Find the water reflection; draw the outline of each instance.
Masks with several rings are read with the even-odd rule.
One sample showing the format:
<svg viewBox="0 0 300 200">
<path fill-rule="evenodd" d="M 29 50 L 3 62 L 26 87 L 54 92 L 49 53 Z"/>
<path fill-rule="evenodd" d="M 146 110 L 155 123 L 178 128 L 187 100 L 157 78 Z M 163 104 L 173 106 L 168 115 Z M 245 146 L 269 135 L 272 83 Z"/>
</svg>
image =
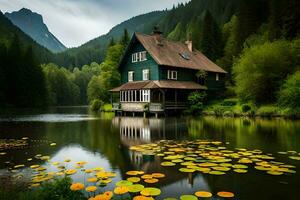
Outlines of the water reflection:
<svg viewBox="0 0 300 200">
<path fill-rule="evenodd" d="M 111 114 L 92 114 L 82 108 L 68 111 L 64 108 L 63 110 L 55 110 L 49 113 L 40 113 L 31 116 L 43 120 L 18 120 L 11 116 L 11 120 L 0 120 L 0 139 L 29 137 L 31 140 L 44 141 L 48 142 L 33 142 L 27 148 L 6 150 L 7 154 L 0 157 L 0 176 L 7 174 L 6 168 L 19 164 L 25 164 L 27 167 L 34 164 L 39 164 L 47 166 L 49 172 L 57 169 L 43 161 L 35 159 L 30 162 L 26 159 L 33 158 L 37 154 L 47 155 L 51 156 L 51 161 L 62 162 L 65 158 L 69 158 L 73 161 L 88 161 L 86 168 L 103 167 L 108 171 L 112 170 L 118 173 L 114 181 L 128 178 L 124 173 L 129 170 L 139 169 L 148 172 L 160 172 L 165 173 L 167 177 L 158 184 L 162 189 L 161 200 L 165 197 L 178 197 L 182 194 L 190 194 L 200 189 L 216 192 L 222 190 L 234 191 L 239 199 L 271 199 L 275 196 L 284 199 L 297 199 L 295 194 L 300 186 L 299 181 L 299 173 L 291 176 L 272 177 L 253 171 L 243 175 L 239 175 L 231 173 L 219 177 L 199 174 L 193 175 L 180 173 L 176 167 L 167 168 L 160 165 L 164 158 L 130 151 L 129 146 L 154 142 L 160 140 L 176 140 L 180 141 L 200 139 L 207 140 L 217 140 L 228 144 L 228 148 L 232 149 L 236 148 L 259 149 L 277 156 L 278 151 L 294 150 L 300 153 L 300 122 L 280 119 L 268 120 L 264 119 L 218 118 L 209 117 L 201 118 L 151 118 L 115 117 Z M 291 160 L 281 155 L 280 161 L 300 167 L 299 162 Z M 72 177 L 77 180 L 82 181 L 84 174 L 78 173 Z M 57 147 L 50 147 L 49 142 L 57 142 Z M 85 120 L 68 121 L 70 118 L 81 118 Z M 50 116 L 58 119 L 60 120 L 46 120 Z M 28 167 L 22 171 L 27 172 Z M 258 192 L 261 197 L 256 197 Z M 39 115 L 48 116 L 43 118 Z M 11 162 L 5 165 L 7 161 Z"/>
</svg>

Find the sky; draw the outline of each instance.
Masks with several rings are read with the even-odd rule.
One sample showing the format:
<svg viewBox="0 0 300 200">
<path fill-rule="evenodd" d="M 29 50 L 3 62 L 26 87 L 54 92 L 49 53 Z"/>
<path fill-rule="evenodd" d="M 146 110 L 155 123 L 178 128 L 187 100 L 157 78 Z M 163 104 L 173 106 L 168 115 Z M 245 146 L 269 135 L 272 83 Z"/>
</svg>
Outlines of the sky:
<svg viewBox="0 0 300 200">
<path fill-rule="evenodd" d="M 66 47 L 75 47 L 108 32 L 114 26 L 134 16 L 156 10 L 162 10 L 166 8 L 172 8 L 175 3 L 175 5 L 181 2 L 186 2 L 190 0 L 0 0 L 0 10 L 4 13 L 19 10 L 22 8 L 27 8 L 42 15 L 45 23 L 48 27 L 51 33 L 53 33 Z"/>
</svg>

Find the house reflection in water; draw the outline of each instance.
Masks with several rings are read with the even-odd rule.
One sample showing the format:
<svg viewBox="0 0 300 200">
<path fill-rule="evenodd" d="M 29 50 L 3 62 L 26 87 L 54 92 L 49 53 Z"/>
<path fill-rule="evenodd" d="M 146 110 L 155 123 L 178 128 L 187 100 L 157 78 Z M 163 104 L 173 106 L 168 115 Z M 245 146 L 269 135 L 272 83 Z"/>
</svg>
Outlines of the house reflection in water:
<svg viewBox="0 0 300 200">
<path fill-rule="evenodd" d="M 123 145 L 128 146 L 143 144 L 153 142 L 160 140 L 167 140 L 180 139 L 184 138 L 187 134 L 188 130 L 186 124 L 181 119 L 175 118 L 154 118 L 122 117 L 115 117 L 112 121 L 113 126 L 119 128 L 121 141 L 122 141 Z"/>
<path fill-rule="evenodd" d="M 124 148 L 128 150 L 128 156 L 132 165 L 137 169 L 142 170 L 146 172 L 161 172 L 165 174 L 169 179 L 163 179 L 160 183 L 166 190 L 170 189 L 170 192 L 174 192 L 172 188 L 176 185 L 181 188 L 183 188 L 181 192 L 188 191 L 197 186 L 201 186 L 203 188 L 209 188 L 204 178 L 200 175 L 194 176 L 191 174 L 179 173 L 177 167 L 167 168 L 161 166 L 160 163 L 163 162 L 162 158 L 157 156 L 151 155 L 144 155 L 143 153 L 129 150 L 130 145 L 131 146 L 150 143 L 155 142 L 161 140 L 183 140 L 188 138 L 188 129 L 187 125 L 183 119 L 175 118 L 156 118 L 122 117 L 116 117 L 112 119 L 112 124 L 115 128 L 119 128 L 120 137 L 121 143 Z M 185 185 L 187 181 L 189 184 Z"/>
</svg>

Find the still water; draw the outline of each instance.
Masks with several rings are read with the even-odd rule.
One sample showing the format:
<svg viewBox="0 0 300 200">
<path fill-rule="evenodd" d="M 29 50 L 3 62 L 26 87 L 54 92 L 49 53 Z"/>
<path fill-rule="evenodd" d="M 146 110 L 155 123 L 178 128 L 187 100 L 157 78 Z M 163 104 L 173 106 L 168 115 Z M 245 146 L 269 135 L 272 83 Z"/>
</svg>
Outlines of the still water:
<svg viewBox="0 0 300 200">
<path fill-rule="evenodd" d="M 196 191 L 201 190 L 211 191 L 214 195 L 219 191 L 230 191 L 235 193 L 234 199 L 249 200 L 272 200 L 276 199 L 289 200 L 300 199 L 299 191 L 300 183 L 300 161 L 290 159 L 288 155 L 277 154 L 282 151 L 297 151 L 293 155 L 299 155 L 300 149 L 300 121 L 292 121 L 281 119 L 263 119 L 219 118 L 208 117 L 200 118 L 151 118 L 147 119 L 136 117 L 115 117 L 112 113 L 96 114 L 89 112 L 87 108 L 77 107 L 67 108 L 55 108 L 45 111 L 26 111 L 5 113 L 0 116 L 0 139 L 19 139 L 23 137 L 28 137 L 30 142 L 29 146 L 25 148 L 5 150 L 6 155 L 0 155 L 0 176 L 10 176 L 9 168 L 16 165 L 24 164 L 22 171 L 25 175 L 25 179 L 30 170 L 29 165 L 38 164 L 46 167 L 48 172 L 57 170 L 53 165 L 33 158 L 37 154 L 51 156 L 50 162 L 62 162 L 67 158 L 72 160 L 67 167 L 71 169 L 76 161 L 86 161 L 86 169 L 98 167 L 102 167 L 106 170 L 115 172 L 118 176 L 104 189 L 108 190 L 113 188 L 115 182 L 127 178 L 126 174 L 127 170 L 142 170 L 147 173 L 158 172 L 165 173 L 167 177 L 152 186 L 161 188 L 162 193 L 157 199 L 172 197 L 178 198 L 183 194 L 192 194 Z M 254 170 L 252 166 L 246 174 L 239 174 L 231 171 L 221 176 L 197 173 L 183 173 L 178 171 L 178 167 L 164 167 L 160 165 L 162 159 L 156 156 L 148 156 L 129 150 L 130 146 L 155 142 L 161 140 L 192 141 L 198 140 L 219 141 L 226 143 L 227 149 L 245 148 L 249 150 L 260 150 L 275 157 L 277 161 L 296 166 L 296 173 L 277 176 L 268 175 L 263 171 Z M 83 182 L 85 178 L 82 172 L 72 175 L 73 180 Z M 50 146 L 54 141 L 57 146 Z M 34 160 L 28 161 L 28 157 Z M 213 199 L 222 199 L 217 197 Z"/>
</svg>

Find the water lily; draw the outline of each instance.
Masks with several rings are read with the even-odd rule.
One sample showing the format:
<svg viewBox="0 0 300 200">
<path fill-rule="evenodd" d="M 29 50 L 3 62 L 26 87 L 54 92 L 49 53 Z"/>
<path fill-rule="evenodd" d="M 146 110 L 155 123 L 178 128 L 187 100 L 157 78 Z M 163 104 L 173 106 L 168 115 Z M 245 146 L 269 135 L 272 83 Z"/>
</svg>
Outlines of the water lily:
<svg viewBox="0 0 300 200">
<path fill-rule="evenodd" d="M 86 186 L 86 191 L 91 192 L 95 192 L 97 189 L 97 187 L 95 186 L 88 186 L 87 188 Z"/>
<path fill-rule="evenodd" d="M 84 189 L 85 185 L 84 187 L 84 184 L 77 182 L 79 183 L 73 183 L 70 187 L 71 190 L 74 191 L 78 191 Z"/>
</svg>

